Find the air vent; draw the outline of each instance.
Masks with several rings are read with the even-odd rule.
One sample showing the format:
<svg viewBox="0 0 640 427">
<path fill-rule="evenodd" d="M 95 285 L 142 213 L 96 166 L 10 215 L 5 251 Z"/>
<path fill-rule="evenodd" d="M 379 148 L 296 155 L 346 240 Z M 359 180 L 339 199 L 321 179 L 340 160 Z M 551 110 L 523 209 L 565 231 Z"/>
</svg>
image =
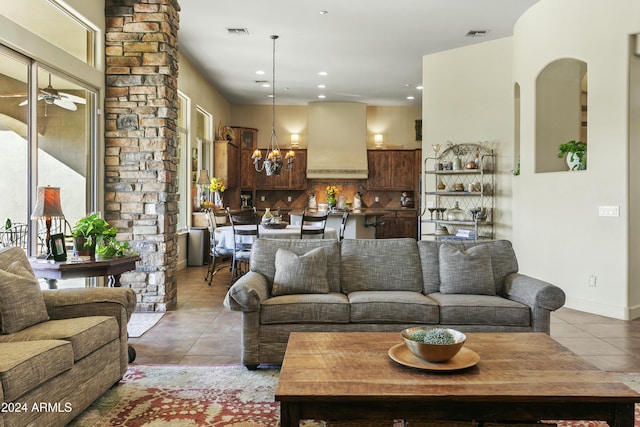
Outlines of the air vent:
<svg viewBox="0 0 640 427">
<path fill-rule="evenodd" d="M 227 28 L 227 32 L 230 34 L 237 35 L 247 35 L 249 34 L 247 29 L 245 28 Z"/>
<path fill-rule="evenodd" d="M 490 30 L 471 30 L 464 36 L 469 37 L 481 37 L 486 36 L 489 31 Z"/>
</svg>

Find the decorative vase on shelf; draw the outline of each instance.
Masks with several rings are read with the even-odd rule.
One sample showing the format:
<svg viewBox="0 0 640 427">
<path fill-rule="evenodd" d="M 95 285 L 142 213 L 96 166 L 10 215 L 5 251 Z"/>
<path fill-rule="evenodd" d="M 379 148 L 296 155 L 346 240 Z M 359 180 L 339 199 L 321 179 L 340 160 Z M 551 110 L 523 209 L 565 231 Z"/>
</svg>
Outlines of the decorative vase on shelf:
<svg viewBox="0 0 640 427">
<path fill-rule="evenodd" d="M 329 195 L 327 199 L 327 203 L 329 207 L 329 209 L 335 209 L 337 203 L 335 195 Z"/>
<path fill-rule="evenodd" d="M 462 163 L 460 157 L 454 157 L 452 161 L 452 169 L 455 170 L 461 170 L 462 168 Z"/>
<path fill-rule="evenodd" d="M 214 206 L 221 208 L 223 207 L 223 200 L 222 193 L 218 191 L 214 191 Z"/>
<path fill-rule="evenodd" d="M 264 214 L 261 219 L 261 221 L 264 225 L 264 223 L 269 223 L 273 219 L 273 215 L 270 210 L 270 208 L 266 208 L 266 210 Z"/>
<path fill-rule="evenodd" d="M 449 209 L 448 212 L 448 220 L 451 221 L 463 221 L 464 219 L 464 213 L 461 208 L 460 210 L 459 204 L 460 203 L 456 201 L 453 209 Z"/>
</svg>

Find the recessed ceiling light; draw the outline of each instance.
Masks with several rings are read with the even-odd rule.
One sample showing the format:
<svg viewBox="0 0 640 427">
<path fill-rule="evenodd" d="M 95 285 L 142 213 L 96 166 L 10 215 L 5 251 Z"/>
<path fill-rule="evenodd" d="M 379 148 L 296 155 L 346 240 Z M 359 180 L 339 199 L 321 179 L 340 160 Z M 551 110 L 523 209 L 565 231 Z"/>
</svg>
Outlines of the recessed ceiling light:
<svg viewBox="0 0 640 427">
<path fill-rule="evenodd" d="M 469 30 L 466 34 L 465 36 L 468 37 L 481 37 L 486 36 L 489 31 L 490 30 Z"/>
<path fill-rule="evenodd" d="M 266 88 L 271 87 L 271 84 L 267 82 L 263 82 L 265 83 L 262 83 L 262 87 Z"/>
<path fill-rule="evenodd" d="M 324 71 L 321 71 L 317 73 L 319 74 L 317 75 L 324 76 L 328 75 L 328 73 Z"/>
<path fill-rule="evenodd" d="M 321 89 L 327 88 L 326 87 L 326 85 L 322 84 L 319 84 L 317 87 Z"/>
<path fill-rule="evenodd" d="M 259 75 L 264 75 L 265 73 L 265 71 L 261 70 L 256 71 L 256 74 Z"/>
<path fill-rule="evenodd" d="M 327 15 L 328 13 L 328 11 L 326 10 L 321 10 L 320 13 L 322 15 Z"/>
<path fill-rule="evenodd" d="M 327 98 L 326 97 L 325 95 L 318 95 L 318 98 L 323 99 Z"/>
<path fill-rule="evenodd" d="M 421 85 L 417 86 L 416 87 L 417 90 L 422 90 L 423 88 L 423 86 Z"/>
<path fill-rule="evenodd" d="M 407 98 L 405 99 L 409 100 L 413 100 L 416 98 L 413 96 L 407 96 Z"/>
</svg>

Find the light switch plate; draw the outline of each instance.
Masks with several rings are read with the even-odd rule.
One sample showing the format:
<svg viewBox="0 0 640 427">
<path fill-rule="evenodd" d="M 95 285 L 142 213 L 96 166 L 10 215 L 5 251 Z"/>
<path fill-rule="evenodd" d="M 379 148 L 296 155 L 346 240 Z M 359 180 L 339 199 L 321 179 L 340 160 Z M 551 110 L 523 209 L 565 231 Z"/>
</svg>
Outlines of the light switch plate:
<svg viewBox="0 0 640 427">
<path fill-rule="evenodd" d="M 602 217 L 619 217 L 620 215 L 620 210 L 619 206 L 599 206 L 598 209 L 598 215 Z"/>
</svg>

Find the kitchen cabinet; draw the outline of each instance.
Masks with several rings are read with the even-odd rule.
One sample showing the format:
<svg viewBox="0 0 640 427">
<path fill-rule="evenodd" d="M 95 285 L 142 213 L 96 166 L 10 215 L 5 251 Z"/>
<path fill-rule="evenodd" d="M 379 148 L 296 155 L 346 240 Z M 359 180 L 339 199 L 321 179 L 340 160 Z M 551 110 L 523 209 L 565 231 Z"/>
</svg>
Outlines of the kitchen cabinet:
<svg viewBox="0 0 640 427">
<path fill-rule="evenodd" d="M 396 211 L 396 237 L 401 238 L 405 237 L 410 238 L 418 239 L 418 224 L 417 211 L 413 210 L 409 210 L 405 211 Z"/>
<path fill-rule="evenodd" d="M 408 209 L 389 212 L 384 214 L 384 224 L 378 226 L 376 239 L 409 238 L 413 238 L 417 240 L 418 236 L 418 222 L 417 211 L 414 209 Z"/>
<path fill-rule="evenodd" d="M 249 149 L 254 150 L 257 146 L 257 142 L 258 130 L 254 128 L 234 127 L 230 127 L 233 129 L 235 136 L 233 140 L 236 145 L 242 149 Z"/>
<path fill-rule="evenodd" d="M 495 195 L 495 154 L 493 150 L 484 148 L 479 144 L 468 143 L 449 147 L 438 157 L 427 157 L 425 174 L 434 178 L 425 194 L 428 212 L 425 222 L 433 224 L 434 230 L 426 235 L 439 240 L 472 240 L 493 239 L 493 227 Z M 476 156 L 478 160 L 474 167 Z"/>
<path fill-rule="evenodd" d="M 214 142 L 214 172 L 213 176 L 220 178 L 228 189 L 239 188 L 240 152 L 239 147 L 232 142 L 234 141 L 218 140 Z"/>
<path fill-rule="evenodd" d="M 240 185 L 241 189 L 246 190 L 252 190 L 256 188 L 257 174 L 258 174 L 254 167 L 252 159 L 253 149 L 241 148 L 240 165 Z"/>
<path fill-rule="evenodd" d="M 415 150 L 368 150 L 367 153 L 369 174 L 366 187 L 370 190 L 414 190 L 416 180 L 415 167 Z"/>
</svg>

